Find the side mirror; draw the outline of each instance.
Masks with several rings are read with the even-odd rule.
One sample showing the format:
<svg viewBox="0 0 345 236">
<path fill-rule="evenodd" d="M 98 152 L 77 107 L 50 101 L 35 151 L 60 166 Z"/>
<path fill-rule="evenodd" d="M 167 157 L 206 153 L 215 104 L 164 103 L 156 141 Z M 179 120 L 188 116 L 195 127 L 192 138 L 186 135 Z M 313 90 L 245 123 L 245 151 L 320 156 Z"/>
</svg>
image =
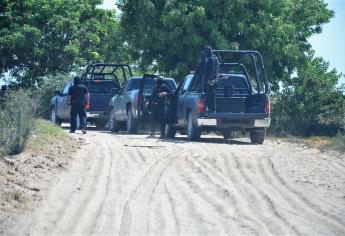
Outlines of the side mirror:
<svg viewBox="0 0 345 236">
<path fill-rule="evenodd" d="M 119 89 L 117 88 L 113 88 L 110 90 L 110 94 L 114 95 L 119 93 Z"/>
<path fill-rule="evenodd" d="M 61 91 L 54 91 L 53 95 L 55 96 L 56 95 L 60 96 L 61 95 Z"/>
</svg>

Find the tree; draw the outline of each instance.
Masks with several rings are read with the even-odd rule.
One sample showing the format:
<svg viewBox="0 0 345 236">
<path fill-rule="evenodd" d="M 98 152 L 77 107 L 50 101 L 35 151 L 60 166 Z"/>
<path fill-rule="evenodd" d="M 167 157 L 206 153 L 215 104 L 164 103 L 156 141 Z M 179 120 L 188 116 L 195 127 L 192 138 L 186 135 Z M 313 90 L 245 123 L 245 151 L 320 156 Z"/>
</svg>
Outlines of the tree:
<svg viewBox="0 0 345 236">
<path fill-rule="evenodd" d="M 91 61 L 118 61 L 123 60 L 122 51 L 122 41 L 119 35 L 119 23 L 115 16 L 115 12 L 96 8 L 103 0 L 0 0 L 0 73 L 10 71 L 13 75 L 17 77 L 18 82 L 29 86 L 38 82 L 38 78 L 52 73 L 61 72 L 68 72 L 77 66 L 84 65 Z"/>
<path fill-rule="evenodd" d="M 253 49 L 258 50 L 264 54 L 267 70 L 276 91 L 278 89 L 278 81 L 289 79 L 289 76 L 298 64 L 303 63 L 304 55 L 311 47 L 307 40 L 310 35 L 321 32 L 321 25 L 329 21 L 333 14 L 322 0 L 267 0 L 263 1 L 245 0 L 143 0 L 119 0 L 119 7 L 122 11 L 121 23 L 127 35 L 128 42 L 136 49 L 133 54 L 135 59 L 140 59 L 140 63 L 147 66 L 156 61 L 160 70 L 177 74 L 183 74 L 194 68 L 200 51 L 204 45 L 210 45 L 215 48 L 222 49 Z"/>
<path fill-rule="evenodd" d="M 277 131 L 284 131 L 291 134 L 304 135 L 335 135 L 345 124 L 345 96 L 343 95 L 345 91 L 343 87 L 337 87 L 338 81 L 341 76 L 335 69 L 328 71 L 329 67 L 329 63 L 318 57 L 314 58 L 311 54 L 297 72 L 297 76 L 292 78 L 289 82 L 284 83 L 281 90 L 273 96 L 272 123 L 273 128 Z"/>
</svg>

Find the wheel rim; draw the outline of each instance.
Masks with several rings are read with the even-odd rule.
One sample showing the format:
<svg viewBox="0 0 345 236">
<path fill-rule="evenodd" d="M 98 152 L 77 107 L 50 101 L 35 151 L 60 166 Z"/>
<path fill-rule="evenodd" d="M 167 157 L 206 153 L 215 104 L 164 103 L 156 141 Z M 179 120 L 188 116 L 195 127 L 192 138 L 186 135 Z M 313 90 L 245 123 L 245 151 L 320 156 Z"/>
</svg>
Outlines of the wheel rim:
<svg viewBox="0 0 345 236">
<path fill-rule="evenodd" d="M 55 109 L 52 109 L 51 114 L 51 122 L 55 124 L 56 124 L 56 114 Z"/>
<path fill-rule="evenodd" d="M 110 115 L 109 124 L 110 130 L 113 130 L 114 126 L 114 118 L 113 111 L 111 111 Z"/>
</svg>

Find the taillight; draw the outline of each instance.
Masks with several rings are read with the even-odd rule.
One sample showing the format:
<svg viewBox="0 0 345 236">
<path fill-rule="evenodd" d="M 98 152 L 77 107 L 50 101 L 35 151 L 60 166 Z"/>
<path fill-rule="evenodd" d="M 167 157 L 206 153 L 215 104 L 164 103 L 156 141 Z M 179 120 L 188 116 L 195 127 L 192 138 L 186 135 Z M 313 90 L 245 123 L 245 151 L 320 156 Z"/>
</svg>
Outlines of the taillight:
<svg viewBox="0 0 345 236">
<path fill-rule="evenodd" d="M 270 108 L 271 110 L 270 104 L 270 100 L 269 96 L 266 96 L 265 111 L 267 114 L 270 114 Z"/>
<path fill-rule="evenodd" d="M 206 103 L 205 99 L 199 99 L 197 103 L 197 112 L 199 113 L 203 113 L 205 110 L 205 101 Z"/>
</svg>

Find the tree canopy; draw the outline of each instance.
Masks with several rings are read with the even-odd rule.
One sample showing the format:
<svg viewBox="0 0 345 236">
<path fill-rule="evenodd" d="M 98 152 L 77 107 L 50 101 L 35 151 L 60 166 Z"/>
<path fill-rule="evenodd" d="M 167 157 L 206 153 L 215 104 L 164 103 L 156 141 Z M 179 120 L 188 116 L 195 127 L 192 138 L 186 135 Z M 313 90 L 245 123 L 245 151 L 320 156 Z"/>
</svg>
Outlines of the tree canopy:
<svg viewBox="0 0 345 236">
<path fill-rule="evenodd" d="M 134 53 L 134 57 L 140 60 L 143 65 L 150 65 L 153 61 L 157 62 L 160 70 L 177 74 L 184 73 L 194 68 L 199 52 L 205 44 L 218 49 L 253 49 L 263 52 L 271 81 L 277 90 L 278 81 L 287 79 L 292 72 L 305 58 L 305 54 L 311 47 L 307 40 L 310 35 L 321 32 L 321 25 L 329 21 L 333 14 L 327 7 L 323 0 L 267 0 L 261 1 L 245 0 L 132 0 L 119 0 L 119 7 L 122 11 L 121 20 L 122 26 L 126 31 L 128 41 L 137 49 Z"/>
<path fill-rule="evenodd" d="M 16 76 L 18 81 L 29 85 L 34 83 L 37 78 L 44 76 L 50 73 L 61 72 L 68 72 L 78 65 L 84 65 L 91 61 L 99 61 L 122 60 L 123 56 L 119 50 L 122 46 L 122 41 L 119 36 L 119 23 L 115 16 L 115 12 L 99 9 L 97 6 L 102 3 L 102 0 L 28 0 L 22 1 L 4 0 L 0 0 L 0 72 L 9 71 Z"/>
</svg>

